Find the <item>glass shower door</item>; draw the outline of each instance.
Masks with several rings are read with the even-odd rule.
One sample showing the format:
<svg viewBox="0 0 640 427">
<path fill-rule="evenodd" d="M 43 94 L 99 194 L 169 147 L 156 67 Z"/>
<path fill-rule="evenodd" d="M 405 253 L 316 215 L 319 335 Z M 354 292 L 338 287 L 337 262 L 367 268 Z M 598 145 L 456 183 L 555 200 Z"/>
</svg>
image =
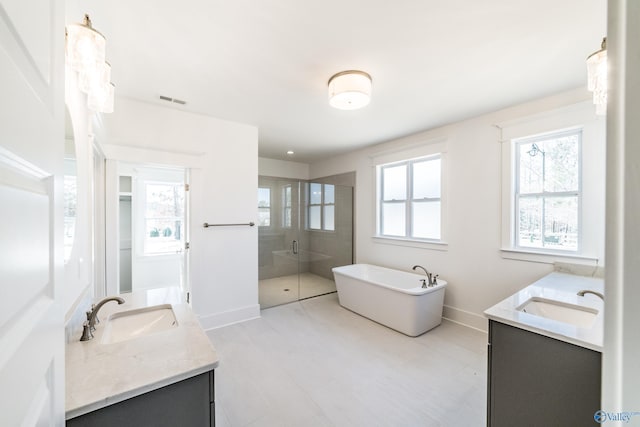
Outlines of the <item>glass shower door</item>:
<svg viewBox="0 0 640 427">
<path fill-rule="evenodd" d="M 260 176 L 258 192 L 259 276 L 259 302 L 261 309 L 299 300 L 298 281 L 298 218 L 299 182 L 295 180 Z"/>
<path fill-rule="evenodd" d="M 258 192 L 259 260 L 259 301 L 261 309 L 329 293 L 336 290 L 331 268 L 351 264 L 353 251 L 353 187 L 317 182 L 304 182 L 289 179 L 260 176 Z"/>
<path fill-rule="evenodd" d="M 353 251 L 353 188 L 349 186 L 344 186 L 318 182 L 308 182 L 301 185 L 299 248 L 299 291 L 300 299 L 310 298 L 336 291 L 332 268 L 338 266 L 351 264 Z"/>
</svg>

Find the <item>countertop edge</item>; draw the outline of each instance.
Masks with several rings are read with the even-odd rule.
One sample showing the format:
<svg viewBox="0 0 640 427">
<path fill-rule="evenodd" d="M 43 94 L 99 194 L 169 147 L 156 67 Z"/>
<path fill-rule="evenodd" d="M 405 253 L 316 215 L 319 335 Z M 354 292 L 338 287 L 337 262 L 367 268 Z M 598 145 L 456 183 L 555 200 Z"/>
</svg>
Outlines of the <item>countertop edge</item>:
<svg viewBox="0 0 640 427">
<path fill-rule="evenodd" d="M 547 292 L 560 294 L 562 298 L 575 298 L 576 289 L 585 288 L 594 288 L 600 292 L 604 293 L 604 285 L 602 279 L 557 272 L 552 272 L 484 311 L 485 317 L 491 320 L 564 342 L 601 353 L 603 352 L 603 330 L 604 304 L 600 302 L 589 302 L 584 305 L 590 306 L 599 305 L 599 315 L 591 330 L 580 328 L 575 328 L 575 336 L 568 335 L 570 331 L 570 325 L 553 320 L 524 313 L 517 312 L 516 308 L 533 296 L 541 295 Z M 527 322 L 527 318 L 532 320 Z"/>
<path fill-rule="evenodd" d="M 193 377 L 210 371 L 218 367 L 219 362 L 217 361 L 198 368 L 184 372 L 180 374 L 165 378 L 156 382 L 147 384 L 106 398 L 102 400 L 96 401 L 70 410 L 65 413 L 65 420 L 72 419 L 126 400 L 139 396 Z"/>
<path fill-rule="evenodd" d="M 555 339 L 567 343 L 591 350 L 602 353 L 604 347 L 599 345 L 560 334 L 541 328 L 528 325 L 485 312 L 485 316 L 490 320 L 498 322 L 540 335 Z"/>
</svg>

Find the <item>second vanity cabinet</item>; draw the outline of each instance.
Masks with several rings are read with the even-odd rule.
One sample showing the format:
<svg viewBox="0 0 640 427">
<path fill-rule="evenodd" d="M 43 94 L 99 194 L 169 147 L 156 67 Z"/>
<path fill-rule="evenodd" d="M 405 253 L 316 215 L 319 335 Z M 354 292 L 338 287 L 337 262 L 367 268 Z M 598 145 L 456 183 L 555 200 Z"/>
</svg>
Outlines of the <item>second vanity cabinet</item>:
<svg viewBox="0 0 640 427">
<path fill-rule="evenodd" d="M 215 426 L 214 389 L 214 371 L 212 370 L 120 402 L 68 420 L 65 424 L 69 427 L 109 427 L 113 426 L 124 427 L 136 427 Z"/>
<path fill-rule="evenodd" d="M 488 370 L 488 392 L 487 425 L 491 427 L 526 425 L 531 426 L 585 426 L 594 424 L 593 414 L 600 409 L 601 373 L 601 353 L 496 321 L 489 320 Z"/>
</svg>

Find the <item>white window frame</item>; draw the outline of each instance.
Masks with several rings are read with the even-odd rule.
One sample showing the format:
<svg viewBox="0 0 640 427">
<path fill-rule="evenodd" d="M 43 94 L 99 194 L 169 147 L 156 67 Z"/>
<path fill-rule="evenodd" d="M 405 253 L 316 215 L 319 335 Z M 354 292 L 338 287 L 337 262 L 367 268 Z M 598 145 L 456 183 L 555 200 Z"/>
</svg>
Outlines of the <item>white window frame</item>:
<svg viewBox="0 0 640 427">
<path fill-rule="evenodd" d="M 578 264 L 595 267 L 603 265 L 604 247 L 604 234 L 605 176 L 606 130 L 604 118 L 596 116 L 591 102 L 583 101 L 578 103 L 526 117 L 518 118 L 496 124 L 501 151 L 502 176 L 501 231 L 501 243 L 500 252 L 503 258 L 524 261 L 549 264 L 560 263 Z M 580 150 L 580 198 L 578 220 L 581 227 L 578 250 L 574 252 L 525 247 L 514 246 L 516 236 L 515 193 L 515 165 L 516 155 L 513 141 L 559 133 L 565 131 L 574 131 L 579 129 L 583 132 Z"/>
<path fill-rule="evenodd" d="M 258 224 L 259 228 L 263 228 L 264 229 L 273 227 L 273 192 L 271 187 L 265 186 L 258 186 L 258 191 L 264 189 L 269 191 L 269 205 L 265 207 L 266 206 L 257 206 L 258 210 Z M 259 215 L 260 209 L 265 209 L 263 208 L 268 208 L 269 212 L 269 225 L 261 225 L 259 222 Z"/>
<path fill-rule="evenodd" d="M 64 247 L 64 259 L 66 263 L 69 260 L 74 246 L 74 237 L 76 232 L 77 218 L 78 190 L 78 179 L 76 170 L 77 166 L 76 157 L 74 152 L 73 156 L 65 154 L 64 163 L 64 174 L 63 178 L 64 194 L 64 231 L 63 235 Z M 65 150 L 67 149 L 67 145 L 65 145 Z"/>
<path fill-rule="evenodd" d="M 439 160 L 442 165 L 442 158 L 441 153 L 429 156 L 407 160 L 399 162 L 389 163 L 378 166 L 379 182 L 378 213 L 378 225 L 377 234 L 381 237 L 400 238 L 421 241 L 433 242 L 441 240 L 442 230 L 440 230 L 440 238 L 422 238 L 413 236 L 413 225 L 414 203 L 418 203 L 441 202 L 442 197 L 432 198 L 423 198 L 417 199 L 413 197 L 414 193 L 413 189 L 414 179 L 414 164 Z M 384 182 L 385 170 L 406 165 L 406 191 L 404 199 L 384 199 Z M 384 206 L 388 204 L 405 204 L 405 233 L 403 236 L 389 235 L 384 234 L 382 229 L 384 222 Z M 442 172 L 440 178 L 440 191 L 442 196 Z M 440 213 L 440 221 L 442 217 L 442 210 Z"/>
<path fill-rule="evenodd" d="M 334 184 L 328 184 L 317 182 L 307 182 L 307 200 L 306 207 L 307 211 L 306 220 L 306 229 L 309 231 L 316 231 L 334 233 L 335 231 L 336 225 L 335 221 L 336 217 L 335 203 L 336 193 L 335 191 L 336 187 Z M 310 211 L 311 207 L 320 207 L 320 228 L 312 228 L 310 225 Z M 325 216 L 325 206 L 334 206 L 334 229 L 326 229 Z M 311 192 L 310 188 L 312 184 L 316 184 L 320 185 L 321 191 L 321 199 L 320 203 L 311 203 Z M 325 186 L 330 185 L 334 187 L 334 201 L 328 204 L 325 200 Z"/>
<path fill-rule="evenodd" d="M 282 228 L 286 228 L 288 229 L 292 228 L 293 222 L 293 207 L 292 201 L 293 193 L 291 184 L 287 184 L 281 187 L 282 205 L 282 209 L 281 222 Z M 287 211 L 289 215 L 289 222 L 287 225 Z M 289 193 L 289 198 L 287 201 L 287 189 Z"/>
<path fill-rule="evenodd" d="M 372 184 L 372 191 L 375 196 L 371 201 L 371 208 L 375 214 L 375 219 L 372 223 L 371 234 L 372 243 L 395 246 L 410 247 L 429 250 L 448 251 L 447 235 L 448 225 L 448 150 L 446 137 L 435 137 L 399 145 L 387 146 L 382 150 L 373 152 L 370 156 L 372 168 L 371 172 L 373 177 Z M 441 233 L 440 240 L 423 240 L 403 237 L 385 236 L 379 234 L 380 226 L 379 204 L 381 187 L 380 183 L 379 166 L 386 164 L 433 156 L 434 155 L 441 155 Z"/>
<path fill-rule="evenodd" d="M 582 210 L 582 136 L 583 132 L 582 127 L 548 133 L 531 137 L 520 138 L 512 140 L 514 155 L 513 165 L 515 186 L 514 184 L 514 206 L 512 214 L 513 232 L 513 240 L 510 245 L 519 250 L 537 252 L 542 252 L 564 254 L 580 254 L 583 231 L 581 214 Z M 552 192 L 543 190 L 541 193 L 529 193 L 524 195 L 519 192 L 520 186 L 520 157 L 522 156 L 521 147 L 527 144 L 532 144 L 548 140 L 573 135 L 578 135 L 578 186 L 576 190 L 561 192 Z M 554 197 L 577 197 L 577 218 L 578 222 L 577 241 L 577 246 L 575 250 L 565 249 L 538 248 L 520 245 L 519 240 L 519 218 L 520 200 L 524 198 L 535 198 L 539 197 L 543 199 L 543 210 L 544 208 L 544 199 Z M 541 231 L 541 237 L 544 246 L 545 228 L 545 216 L 543 212 Z M 544 152 L 540 151 L 541 155 L 545 156 Z"/>
<path fill-rule="evenodd" d="M 185 236 L 184 235 L 186 218 L 184 216 L 184 211 L 182 217 L 170 216 L 155 218 L 151 217 L 147 217 L 146 213 L 147 205 L 147 188 L 149 185 L 164 186 L 184 186 L 184 182 L 178 182 L 143 178 L 139 179 L 141 192 L 141 212 L 142 212 L 140 229 L 141 233 L 141 244 L 139 256 L 144 257 L 156 257 L 161 256 L 174 255 L 184 247 Z M 157 220 L 159 219 L 172 220 L 174 221 L 179 220 L 181 224 L 181 229 L 180 238 L 175 240 L 179 243 L 177 249 L 172 249 L 162 252 L 148 252 L 147 243 L 148 237 L 146 231 L 147 222 L 150 220 Z"/>
</svg>

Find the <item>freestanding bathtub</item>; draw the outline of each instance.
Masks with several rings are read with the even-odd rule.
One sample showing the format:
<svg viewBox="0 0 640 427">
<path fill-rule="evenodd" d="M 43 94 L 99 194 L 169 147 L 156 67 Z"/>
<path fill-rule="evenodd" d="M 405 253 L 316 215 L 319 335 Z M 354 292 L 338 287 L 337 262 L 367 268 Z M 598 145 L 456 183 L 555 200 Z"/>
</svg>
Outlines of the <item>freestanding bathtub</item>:
<svg viewBox="0 0 640 427">
<path fill-rule="evenodd" d="M 338 295 L 340 305 L 354 312 L 381 324 L 412 337 L 420 335 L 437 326 L 441 323 L 446 281 L 438 279 L 435 286 L 422 288 L 422 280 L 425 276 L 367 264 L 356 264 L 333 268 Z"/>
</svg>

